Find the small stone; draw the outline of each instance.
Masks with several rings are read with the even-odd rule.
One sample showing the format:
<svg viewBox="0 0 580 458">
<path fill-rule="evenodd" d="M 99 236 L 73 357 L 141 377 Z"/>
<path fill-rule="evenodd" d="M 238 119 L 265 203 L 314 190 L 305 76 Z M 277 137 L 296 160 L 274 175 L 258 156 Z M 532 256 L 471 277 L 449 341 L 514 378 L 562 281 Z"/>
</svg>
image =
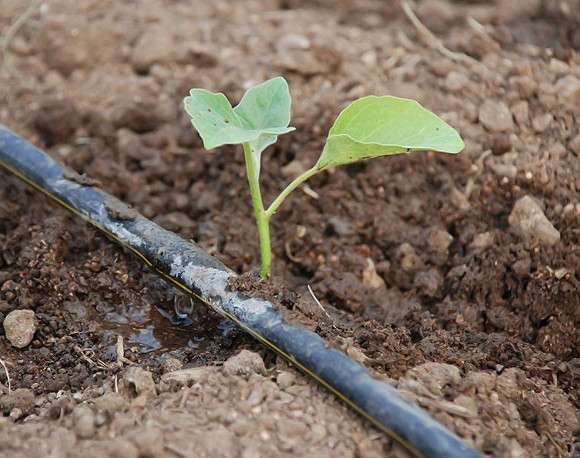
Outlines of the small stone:
<svg viewBox="0 0 580 458">
<path fill-rule="evenodd" d="M 471 205 L 468 199 L 465 194 L 455 187 L 453 187 L 449 195 L 450 201 L 457 209 L 463 212 L 470 211 Z"/>
<path fill-rule="evenodd" d="M 565 268 L 560 268 L 555 270 L 554 271 L 554 276 L 559 280 L 560 280 L 565 277 L 568 273 L 568 270 Z"/>
<path fill-rule="evenodd" d="M 482 232 L 484 233 L 477 234 L 469 245 L 468 248 L 469 251 L 475 253 L 479 253 L 484 251 L 493 245 L 495 238 L 493 232 Z"/>
<path fill-rule="evenodd" d="M 278 40 L 277 44 L 277 48 L 280 50 L 299 49 L 304 50 L 309 49 L 311 45 L 310 40 L 306 36 L 299 34 L 294 33 L 290 33 L 283 36 Z"/>
<path fill-rule="evenodd" d="M 490 132 L 512 132 L 514 127 L 511 112 L 505 103 L 500 101 L 496 101 L 488 99 L 481 106 L 479 112 L 479 120 Z"/>
<path fill-rule="evenodd" d="M 177 370 L 165 373 L 162 375 L 161 380 L 165 382 L 174 382 L 183 385 L 191 385 L 195 383 L 201 383 L 207 381 L 208 377 L 216 371 L 216 368 L 211 366 L 203 366 L 199 367 Z"/>
<path fill-rule="evenodd" d="M 569 145 L 570 149 L 578 156 L 580 156 L 580 134 L 578 134 L 570 141 Z"/>
<path fill-rule="evenodd" d="M 152 373 L 137 366 L 132 366 L 125 370 L 124 377 L 124 384 L 126 389 L 132 397 L 139 396 L 156 396 L 156 389 L 152 374 Z"/>
<path fill-rule="evenodd" d="M 183 364 L 179 359 L 170 357 L 165 360 L 161 365 L 162 370 L 164 374 L 172 372 L 177 371 L 182 368 Z"/>
<path fill-rule="evenodd" d="M 290 372 L 286 371 L 281 371 L 278 375 L 276 379 L 276 381 L 280 389 L 284 389 L 288 388 L 294 384 L 296 378 L 294 374 Z"/>
<path fill-rule="evenodd" d="M 95 416 L 93 412 L 89 407 L 85 406 L 79 406 L 74 409 L 73 414 L 73 420 L 74 428 L 75 432 L 79 438 L 84 439 L 88 439 L 94 436 L 96 428 L 95 427 Z"/>
<path fill-rule="evenodd" d="M 423 294 L 428 297 L 432 298 L 436 297 L 439 293 L 442 287 L 443 283 L 443 278 L 437 269 L 429 269 L 428 270 L 417 273 L 414 280 L 414 286 Z"/>
<path fill-rule="evenodd" d="M 529 121 L 529 105 L 527 101 L 519 101 L 514 104 L 511 108 L 512 113 L 517 123 L 521 126 L 526 125 Z"/>
<path fill-rule="evenodd" d="M 8 413 L 18 408 L 21 412 L 28 412 L 34 407 L 34 393 L 29 388 L 19 388 L 14 390 L 9 394 L 0 396 L 0 412 Z"/>
<path fill-rule="evenodd" d="M 375 265 L 371 258 L 367 258 L 367 266 L 363 269 L 362 276 L 362 281 L 363 285 L 374 289 L 378 288 L 385 287 L 385 283 L 382 277 L 378 275 L 376 270 Z"/>
<path fill-rule="evenodd" d="M 247 401 L 246 399 L 247 404 L 251 407 L 254 407 L 260 404 L 261 404 L 265 397 L 265 393 L 263 387 L 260 385 L 256 385 L 252 390 L 248 396 Z"/>
<path fill-rule="evenodd" d="M 532 120 L 532 125 L 536 133 L 541 133 L 548 129 L 553 119 L 553 115 L 550 113 L 546 113 L 541 115 L 535 116 Z"/>
<path fill-rule="evenodd" d="M 352 342 L 348 342 L 346 347 L 345 352 L 351 359 L 358 363 L 362 365 L 363 364 L 369 359 L 363 352 L 363 351 L 353 345 Z"/>
<path fill-rule="evenodd" d="M 489 143 L 489 147 L 494 155 L 502 155 L 511 150 L 512 144 L 511 138 L 510 134 L 500 133 L 501 134 L 496 134 L 491 137 Z"/>
<path fill-rule="evenodd" d="M 536 240 L 542 244 L 550 246 L 556 244 L 560 239 L 560 233 L 547 218 L 536 201 L 529 196 L 524 196 L 516 202 L 508 219 L 510 226 L 515 233 L 521 237 L 528 240 Z"/>
<path fill-rule="evenodd" d="M 123 409 L 128 406 L 126 401 L 119 393 L 113 392 L 108 392 L 99 397 L 94 400 L 95 407 L 98 409 L 108 413 L 114 413 Z M 95 422 L 98 424 L 98 421 Z"/>
<path fill-rule="evenodd" d="M 280 439 L 285 441 L 294 440 L 299 440 L 305 436 L 308 432 L 308 429 L 305 423 L 297 420 L 285 418 L 280 418 L 277 423 L 277 428 Z"/>
<path fill-rule="evenodd" d="M 558 97 L 560 103 L 572 110 L 577 110 L 580 105 L 580 79 L 575 76 L 570 74 L 559 79 L 554 86 L 554 90 Z"/>
<path fill-rule="evenodd" d="M 35 314 L 32 310 L 24 309 L 11 311 L 5 318 L 3 324 L 5 334 L 7 339 L 14 347 L 22 349 L 29 345 L 32 340 L 37 328 L 37 323 Z"/>
<path fill-rule="evenodd" d="M 333 233 L 339 236 L 344 237 L 354 235 L 355 233 L 353 226 L 349 220 L 336 216 L 330 216 L 327 221 L 328 225 L 328 229 Z"/>
<path fill-rule="evenodd" d="M 298 176 L 307 170 L 307 167 L 300 160 L 296 159 L 281 167 L 282 175 L 286 178 L 294 178 Z"/>
<path fill-rule="evenodd" d="M 364 53 L 363 53 L 361 57 L 361 61 L 366 65 L 370 67 L 376 67 L 378 61 L 378 57 L 376 52 L 374 50 L 370 50 Z"/>
<path fill-rule="evenodd" d="M 518 171 L 517 167 L 511 164 L 497 164 L 491 163 L 490 167 L 495 174 L 500 177 L 505 177 L 513 179 L 517 176 Z"/>
<path fill-rule="evenodd" d="M 561 75 L 565 75 L 569 73 L 570 69 L 569 65 L 562 61 L 558 59 L 554 58 L 551 58 L 549 66 L 550 70 L 557 74 Z"/>
<path fill-rule="evenodd" d="M 451 71 L 447 76 L 445 80 L 445 85 L 448 90 L 454 92 L 459 91 L 465 87 L 469 82 L 468 77 L 463 73 L 456 71 Z"/>
<path fill-rule="evenodd" d="M 428 245 L 430 249 L 436 253 L 443 254 L 447 254 L 450 246 L 453 240 L 453 236 L 446 231 L 441 229 L 431 232 L 427 240 Z"/>
<path fill-rule="evenodd" d="M 264 362 L 261 356 L 257 353 L 246 350 L 242 350 L 241 352 L 225 361 L 223 368 L 223 372 L 227 375 L 238 375 L 247 376 L 256 373 L 263 375 L 267 374 Z"/>
<path fill-rule="evenodd" d="M 517 89 L 521 98 L 526 99 L 532 97 L 538 88 L 538 84 L 534 80 L 528 76 L 517 76 L 509 79 L 509 83 Z"/>
<path fill-rule="evenodd" d="M 398 249 L 397 254 L 400 259 L 400 264 L 402 269 L 406 272 L 413 272 L 419 270 L 423 265 L 421 258 L 416 254 L 415 249 L 411 245 L 407 243 L 403 243 Z"/>
<path fill-rule="evenodd" d="M 174 52 L 172 51 L 175 47 L 171 35 L 157 27 L 149 27 L 138 39 L 133 49 L 131 56 L 131 62 L 136 72 L 146 72 L 153 64 L 166 63 L 174 58 Z"/>
<path fill-rule="evenodd" d="M 16 421 L 23 417 L 24 413 L 23 412 L 20 408 L 15 408 L 10 412 L 9 417 L 10 419 L 15 422 Z"/>
</svg>

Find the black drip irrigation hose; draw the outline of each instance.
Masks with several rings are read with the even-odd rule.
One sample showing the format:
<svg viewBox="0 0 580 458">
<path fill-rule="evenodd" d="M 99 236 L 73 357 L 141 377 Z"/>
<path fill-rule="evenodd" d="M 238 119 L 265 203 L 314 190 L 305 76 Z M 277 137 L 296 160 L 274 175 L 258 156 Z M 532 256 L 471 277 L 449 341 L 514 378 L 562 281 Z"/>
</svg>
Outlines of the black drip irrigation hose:
<svg viewBox="0 0 580 458">
<path fill-rule="evenodd" d="M 277 353 L 328 389 L 352 408 L 419 457 L 463 458 L 479 456 L 475 451 L 418 407 L 404 401 L 393 387 L 371 377 L 368 371 L 339 351 L 329 347 L 320 336 L 303 328 L 286 323 L 274 306 L 266 300 L 249 297 L 228 288 L 228 283 L 236 274 L 196 245 L 150 221 L 114 197 L 92 185 L 91 180 L 59 164 L 45 153 L 0 124 L 0 165 L 29 185 L 89 223 L 130 251 L 170 283 L 206 304 L 218 313 L 236 323 L 240 328 Z"/>
</svg>

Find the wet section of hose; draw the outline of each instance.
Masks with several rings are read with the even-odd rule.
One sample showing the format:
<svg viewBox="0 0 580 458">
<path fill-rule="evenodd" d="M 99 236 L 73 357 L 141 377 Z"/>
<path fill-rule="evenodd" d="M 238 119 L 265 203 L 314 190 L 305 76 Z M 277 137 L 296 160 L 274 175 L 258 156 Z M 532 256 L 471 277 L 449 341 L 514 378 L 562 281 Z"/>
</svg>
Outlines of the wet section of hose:
<svg viewBox="0 0 580 458">
<path fill-rule="evenodd" d="M 59 164 L 45 153 L 0 124 L 0 166 L 98 229 L 111 239 L 130 251 L 171 284 L 202 301 L 215 311 L 231 320 L 261 343 L 277 353 L 321 384 L 383 431 L 395 439 L 418 457 L 478 457 L 477 453 L 418 407 L 403 400 L 394 388 L 371 377 L 367 370 L 340 352 L 328 346 L 317 334 L 286 322 L 272 304 L 266 300 L 249 297 L 228 288 L 229 280 L 236 274 L 196 245 L 150 221 L 114 197 L 92 185 L 90 180 Z"/>
</svg>

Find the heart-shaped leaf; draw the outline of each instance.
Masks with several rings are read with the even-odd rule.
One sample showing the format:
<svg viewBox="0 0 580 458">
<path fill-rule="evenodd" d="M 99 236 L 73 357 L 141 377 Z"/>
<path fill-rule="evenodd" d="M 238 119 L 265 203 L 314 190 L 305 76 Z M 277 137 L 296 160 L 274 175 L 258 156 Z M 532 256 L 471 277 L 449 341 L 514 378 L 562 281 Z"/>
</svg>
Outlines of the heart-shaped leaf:
<svg viewBox="0 0 580 458">
<path fill-rule="evenodd" d="M 415 101 L 391 96 L 367 96 L 355 101 L 340 113 L 330 131 L 323 151 L 315 167 L 319 170 L 355 162 L 365 159 L 386 155 L 400 154 L 414 151 L 427 150 L 449 153 L 459 153 L 465 146 L 458 133 L 444 121 Z"/>
<path fill-rule="evenodd" d="M 227 144 L 238 144 L 249 143 L 254 153 L 259 154 L 268 146 L 274 143 L 279 135 L 292 131 L 294 128 L 288 126 L 290 119 L 291 100 L 288 85 L 284 78 L 277 77 L 251 88 L 246 92 L 237 106 L 233 109 L 227 98 L 222 93 L 215 93 L 202 89 L 192 89 L 189 96 L 184 99 L 184 106 L 191 119 L 193 125 L 200 135 L 203 141 L 204 147 L 209 150 Z"/>
</svg>

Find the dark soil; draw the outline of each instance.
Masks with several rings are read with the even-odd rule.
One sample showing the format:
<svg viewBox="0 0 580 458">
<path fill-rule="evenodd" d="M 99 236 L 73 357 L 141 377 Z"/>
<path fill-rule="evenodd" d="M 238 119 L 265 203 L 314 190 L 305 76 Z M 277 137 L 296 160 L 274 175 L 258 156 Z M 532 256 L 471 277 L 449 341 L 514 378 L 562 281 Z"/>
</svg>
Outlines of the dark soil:
<svg viewBox="0 0 580 458">
<path fill-rule="evenodd" d="M 233 286 L 271 298 L 295 321 L 309 327 L 400 389 L 481 451 L 496 456 L 567 456 L 578 452 L 580 313 L 579 191 L 580 5 L 579 1 L 420 1 L 415 12 L 450 50 L 469 56 L 469 62 L 453 60 L 427 47 L 396 3 L 371 0 L 165 2 L 156 0 L 133 2 L 55 0 L 34 11 L 10 42 L 0 68 L 0 120 L 74 169 L 82 180 L 92 180 L 162 226 L 193 240 L 239 273 L 257 270 L 258 249 L 241 152 L 232 146 L 206 153 L 179 105 L 191 86 L 220 90 L 236 101 L 248 86 L 280 73 L 291 83 L 294 133 L 284 136 L 264 154 L 261 182 L 267 202 L 295 175 L 315 161 L 332 120 L 347 102 L 369 93 L 415 97 L 458 129 L 466 141 L 466 150 L 457 157 L 424 153 L 372 160 L 315 177 L 308 185 L 313 192 L 295 191 L 273 220 L 274 277 L 271 283 L 258 282 L 255 274 L 246 274 Z M 6 438 L 0 434 L 0 456 L 33 456 L 39 449 L 53 451 L 49 436 L 79 420 L 78 403 L 98 416 L 105 410 L 92 398 L 114 391 L 113 382 L 130 380 L 126 366 L 148 368 L 157 384 L 155 397 L 109 417 L 89 439 L 77 430 L 63 456 L 75 456 L 75 440 L 89 456 L 116 456 L 111 437 L 130 442 L 154 422 L 167 446 L 162 452 L 136 451 L 143 456 L 189 456 L 185 442 L 197 412 L 248 412 L 261 406 L 246 430 L 225 414 L 205 418 L 208 437 L 233 444 L 219 452 L 200 444 L 199 456 L 306 456 L 313 449 L 321 456 L 399 456 L 403 452 L 304 380 L 289 389 L 279 375 L 294 373 L 230 325 L 168 287 L 118 247 L 3 172 L 0 176 L 0 322 L 12 309 L 33 309 L 40 324 L 32 344 L 18 351 L 0 334 L 0 355 L 11 376 L 12 388 L 31 388 L 34 399 L 27 404 L 8 397 L 6 374 L 0 368 L 0 406 L 6 416 Z M 508 220 L 515 203 L 526 194 L 534 198 L 561 238 L 552 246 L 522 236 Z M 159 377 L 178 366 L 207 368 L 209 382 L 188 401 L 180 390 L 167 387 Z M 268 370 L 245 379 L 231 372 L 212 372 L 242 348 L 260 352 Z M 4 0 L 0 15 L 0 38 L 28 5 L 21 0 Z M 318 421 L 326 430 L 324 437 L 292 441 Z M 255 390 L 268 390 L 273 379 L 278 387 L 249 408 L 246 404 Z M 163 417 L 176 406 L 183 410 L 179 421 Z M 125 361 L 119 362 L 118 335 L 123 337 Z M 294 395 L 295 410 L 276 403 Z M 61 407 L 58 396 L 66 397 L 71 406 Z M 503 106 L 509 119 L 500 125 Z M 306 290 L 309 284 L 321 305 Z"/>
</svg>

